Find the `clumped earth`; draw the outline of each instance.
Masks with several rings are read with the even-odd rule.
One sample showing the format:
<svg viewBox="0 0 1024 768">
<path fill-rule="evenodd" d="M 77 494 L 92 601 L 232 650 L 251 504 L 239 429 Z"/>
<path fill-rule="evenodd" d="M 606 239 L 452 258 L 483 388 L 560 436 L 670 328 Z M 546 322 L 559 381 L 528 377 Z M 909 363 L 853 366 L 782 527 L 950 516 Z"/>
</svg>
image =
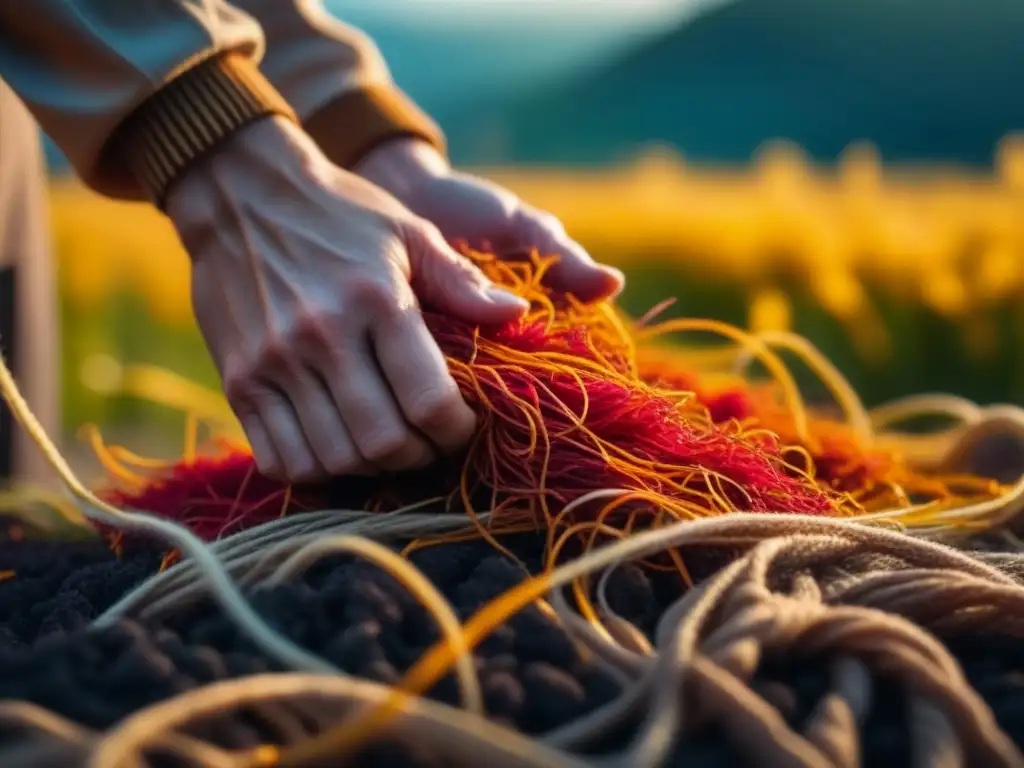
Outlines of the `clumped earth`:
<svg viewBox="0 0 1024 768">
<path fill-rule="evenodd" d="M 0 583 L 0 699 L 26 699 L 92 728 L 105 729 L 141 708 L 212 681 L 280 669 L 248 641 L 212 604 L 199 605 L 157 626 L 126 619 L 103 631 L 88 630 L 88 623 L 159 566 L 159 552 L 142 550 L 117 559 L 100 543 L 0 542 L 0 570 L 15 569 L 17 577 Z M 369 563 L 342 556 L 322 560 L 299 581 L 253 593 L 254 606 L 275 627 L 349 673 L 393 684 L 440 635 L 431 617 L 397 582 Z M 537 609 L 529 608 L 500 628 L 478 648 L 475 657 L 490 718 L 523 732 L 540 735 L 615 698 L 618 686 Z M 525 577 L 524 568 L 481 541 L 426 548 L 411 555 L 416 566 L 437 585 L 463 619 Z M 987 637 L 965 637 L 950 644 L 971 682 L 991 706 L 999 722 L 1018 744 L 1024 744 L 1024 643 Z M 754 685 L 770 689 L 787 719 L 795 725 L 807 718 L 827 687 L 827 659 L 767 658 Z M 650 635 L 659 615 L 680 593 L 676 577 L 627 566 L 618 570 L 608 593 L 613 608 Z M 902 693 L 878 680 L 872 714 L 863 731 L 864 765 L 905 767 L 911 760 Z M 671 766 L 742 766 L 722 733 L 706 729 L 688 734 L 672 755 Z M 427 767 L 451 764 L 441 756 L 400 740 L 367 748 L 359 765 Z M 260 722 L 241 714 L 217 725 L 217 742 L 239 746 L 259 743 Z M 542 549 L 540 537 L 524 536 L 506 542 L 530 569 L 540 568 Z M 451 705 L 459 702 L 454 677 L 448 676 L 428 694 Z M 594 745 L 595 751 L 615 750 L 629 743 L 629 728 Z"/>
</svg>

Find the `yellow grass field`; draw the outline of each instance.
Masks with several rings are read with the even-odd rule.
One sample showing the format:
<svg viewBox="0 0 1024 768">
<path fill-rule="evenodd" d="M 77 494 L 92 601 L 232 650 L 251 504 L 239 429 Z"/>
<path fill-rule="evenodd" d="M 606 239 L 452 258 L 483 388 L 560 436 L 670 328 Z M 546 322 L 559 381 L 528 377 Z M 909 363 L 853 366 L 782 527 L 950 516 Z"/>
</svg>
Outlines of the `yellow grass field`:
<svg viewBox="0 0 1024 768">
<path fill-rule="evenodd" d="M 795 271 L 825 307 L 840 316 L 861 310 L 860 280 L 876 280 L 944 314 L 961 315 L 1018 291 L 1024 282 L 1024 138 L 1004 141 L 994 174 L 984 175 L 934 168 L 882 169 L 869 148 L 853 148 L 838 169 L 825 171 L 808 166 L 797 152 L 784 146 L 767 149 L 752 169 L 732 170 L 691 168 L 675 155 L 654 151 L 633 164 L 607 170 L 586 171 L 551 168 L 480 169 L 485 174 L 560 217 L 574 236 L 602 257 L 630 270 L 658 261 L 695 268 L 747 284 L 770 283 L 779 272 Z M 172 324 L 188 324 L 188 265 L 166 220 L 145 206 L 110 202 L 71 183 L 57 182 L 53 188 L 53 212 L 65 299 L 85 309 L 119 290 L 142 294 L 155 317 Z"/>
<path fill-rule="evenodd" d="M 824 348 L 872 399 L 930 387 L 961 391 L 988 382 L 977 398 L 1024 398 L 1024 312 L 1020 311 L 1024 272 L 1024 136 L 1004 140 L 995 167 L 987 172 L 948 168 L 883 167 L 870 147 L 852 147 L 836 168 L 813 168 L 792 146 L 770 145 L 749 168 L 696 168 L 670 152 L 652 150 L 630 164 L 605 169 L 507 168 L 476 169 L 560 217 L 569 231 L 598 257 L 622 267 L 631 275 L 626 307 L 640 312 L 670 295 L 681 295 L 680 311 L 714 316 L 760 329 L 795 328 Z M 215 383 L 193 328 L 189 305 L 189 265 L 167 220 L 146 206 L 111 202 L 67 181 L 53 182 L 52 211 L 65 313 L 65 380 L 71 424 L 92 418 L 103 401 L 88 394 L 88 370 L 96 371 L 97 355 L 165 366 L 208 384 Z"/>
</svg>

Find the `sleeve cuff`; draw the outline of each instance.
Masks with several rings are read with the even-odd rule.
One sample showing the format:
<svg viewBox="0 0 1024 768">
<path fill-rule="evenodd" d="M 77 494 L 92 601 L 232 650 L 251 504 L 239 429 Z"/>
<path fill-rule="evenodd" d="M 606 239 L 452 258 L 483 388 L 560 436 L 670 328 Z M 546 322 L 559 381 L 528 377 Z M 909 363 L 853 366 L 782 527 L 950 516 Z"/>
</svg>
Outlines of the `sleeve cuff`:
<svg viewBox="0 0 1024 768">
<path fill-rule="evenodd" d="M 247 55 L 239 52 L 228 52 L 213 57 L 183 71 L 133 112 L 115 134 L 111 147 L 145 193 L 161 209 L 172 186 L 193 164 L 217 149 L 223 141 L 248 124 L 272 115 L 279 115 L 297 121 L 294 112 Z"/>
<path fill-rule="evenodd" d="M 331 161 L 342 168 L 351 169 L 366 155 L 385 142 L 398 138 L 417 138 L 428 142 L 444 155 L 446 149 L 444 135 L 436 123 L 432 120 L 400 90 L 390 85 L 373 85 L 350 91 L 329 102 L 307 118 L 303 126 Z"/>
</svg>

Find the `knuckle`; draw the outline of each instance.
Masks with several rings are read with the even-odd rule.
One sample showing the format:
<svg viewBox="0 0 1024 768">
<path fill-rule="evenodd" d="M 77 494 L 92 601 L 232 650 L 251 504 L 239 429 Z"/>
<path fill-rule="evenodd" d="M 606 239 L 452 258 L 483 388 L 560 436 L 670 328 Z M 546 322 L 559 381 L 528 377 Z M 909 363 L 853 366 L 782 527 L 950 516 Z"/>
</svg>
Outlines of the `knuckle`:
<svg viewBox="0 0 1024 768">
<path fill-rule="evenodd" d="M 357 474 L 361 468 L 361 463 L 358 458 L 353 453 L 346 451 L 332 451 L 326 455 L 321 459 L 325 469 L 330 476 L 337 477 L 347 476 Z"/>
<path fill-rule="evenodd" d="M 330 339 L 336 326 L 336 319 L 326 312 L 307 311 L 299 315 L 296 319 L 289 335 L 294 343 L 305 346 L 325 347 L 330 346 Z"/>
<path fill-rule="evenodd" d="M 364 279 L 355 281 L 348 287 L 355 311 L 366 321 L 367 317 L 379 322 L 391 323 L 399 321 L 404 309 L 408 308 L 409 301 L 400 297 L 396 286 L 385 280 Z"/>
<path fill-rule="evenodd" d="M 399 303 L 394 288 L 385 281 L 368 277 L 356 277 L 348 286 L 349 294 L 354 302 L 361 310 L 375 314 L 392 312 L 397 310 Z"/>
<path fill-rule="evenodd" d="M 552 214 L 545 213 L 540 215 L 539 220 L 542 227 L 557 235 L 564 235 L 566 232 L 563 222 L 557 217 Z"/>
<path fill-rule="evenodd" d="M 224 392 L 229 402 L 237 408 L 241 407 L 247 411 L 252 404 L 254 388 L 249 371 L 240 368 L 225 373 L 223 383 Z"/>
<path fill-rule="evenodd" d="M 513 227 L 522 216 L 524 212 L 525 207 L 519 198 L 513 195 L 504 195 L 496 196 L 495 201 L 495 221 L 506 228 Z"/>
<path fill-rule="evenodd" d="M 412 222 L 404 229 L 403 236 L 404 244 L 409 253 L 418 255 L 422 257 L 428 255 L 432 258 L 449 255 L 449 248 L 447 238 L 441 229 L 431 222 L 420 219 Z"/>
<path fill-rule="evenodd" d="M 395 430 L 391 432 L 381 432 L 367 437 L 361 447 L 362 453 L 368 461 L 380 464 L 388 464 L 401 454 L 408 442 L 408 432 Z"/>
<path fill-rule="evenodd" d="M 402 223 L 400 233 L 408 248 L 418 246 L 429 240 L 435 233 L 440 234 L 440 230 L 428 220 L 415 216 Z"/>
<path fill-rule="evenodd" d="M 532 220 L 540 228 L 553 233 L 560 233 L 564 232 L 564 228 L 560 219 L 553 214 L 535 209 L 528 209 L 524 207 L 520 209 L 519 214 L 524 220 Z"/>
<path fill-rule="evenodd" d="M 259 347 L 255 356 L 256 362 L 253 367 L 259 372 L 275 372 L 285 369 L 290 369 L 293 364 L 293 355 L 291 345 L 285 336 L 278 334 L 268 336 Z"/>
<path fill-rule="evenodd" d="M 290 464 L 288 473 L 290 481 L 301 484 L 310 483 L 323 479 L 324 475 L 324 471 L 311 458 L 303 458 Z"/>
<path fill-rule="evenodd" d="M 256 462 L 257 468 L 261 475 L 273 480 L 285 480 L 285 474 L 277 461 L 269 457 L 258 454 L 253 456 Z"/>
<path fill-rule="evenodd" d="M 424 242 L 436 244 L 446 244 L 446 239 L 443 233 L 439 227 L 432 222 L 425 220 L 421 220 L 416 223 L 417 236 Z"/>
<path fill-rule="evenodd" d="M 419 428 L 431 428 L 449 423 L 460 402 L 460 395 L 455 389 L 436 388 L 425 391 L 412 400 L 407 414 L 410 421 Z"/>
</svg>

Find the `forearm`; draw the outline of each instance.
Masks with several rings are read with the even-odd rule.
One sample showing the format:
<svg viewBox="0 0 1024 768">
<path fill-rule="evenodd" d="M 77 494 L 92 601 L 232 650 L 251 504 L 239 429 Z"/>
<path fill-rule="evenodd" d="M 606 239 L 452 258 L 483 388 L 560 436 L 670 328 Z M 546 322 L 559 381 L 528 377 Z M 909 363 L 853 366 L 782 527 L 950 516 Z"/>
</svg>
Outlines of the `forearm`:
<svg viewBox="0 0 1024 768">
<path fill-rule="evenodd" d="M 325 9 L 321 0 L 235 0 L 238 7 L 251 14 L 263 27 L 266 37 L 266 52 L 260 68 L 294 108 L 310 134 L 329 158 L 342 167 L 351 168 L 377 146 L 396 138 L 410 137 L 423 140 L 444 151 L 443 135 L 436 124 L 396 87 L 377 47 L 366 35 L 332 17 Z"/>
<path fill-rule="evenodd" d="M 0 74 L 15 90 L 43 128 L 63 150 L 83 180 L 102 193 L 120 198 L 139 198 L 159 194 L 154 185 L 167 183 L 190 159 L 208 149 L 207 144 L 261 114 L 288 110 L 256 68 L 265 43 L 258 23 L 247 14 L 217 0 L 34 0 L 30 10 L 20 3 L 0 3 Z"/>
</svg>

